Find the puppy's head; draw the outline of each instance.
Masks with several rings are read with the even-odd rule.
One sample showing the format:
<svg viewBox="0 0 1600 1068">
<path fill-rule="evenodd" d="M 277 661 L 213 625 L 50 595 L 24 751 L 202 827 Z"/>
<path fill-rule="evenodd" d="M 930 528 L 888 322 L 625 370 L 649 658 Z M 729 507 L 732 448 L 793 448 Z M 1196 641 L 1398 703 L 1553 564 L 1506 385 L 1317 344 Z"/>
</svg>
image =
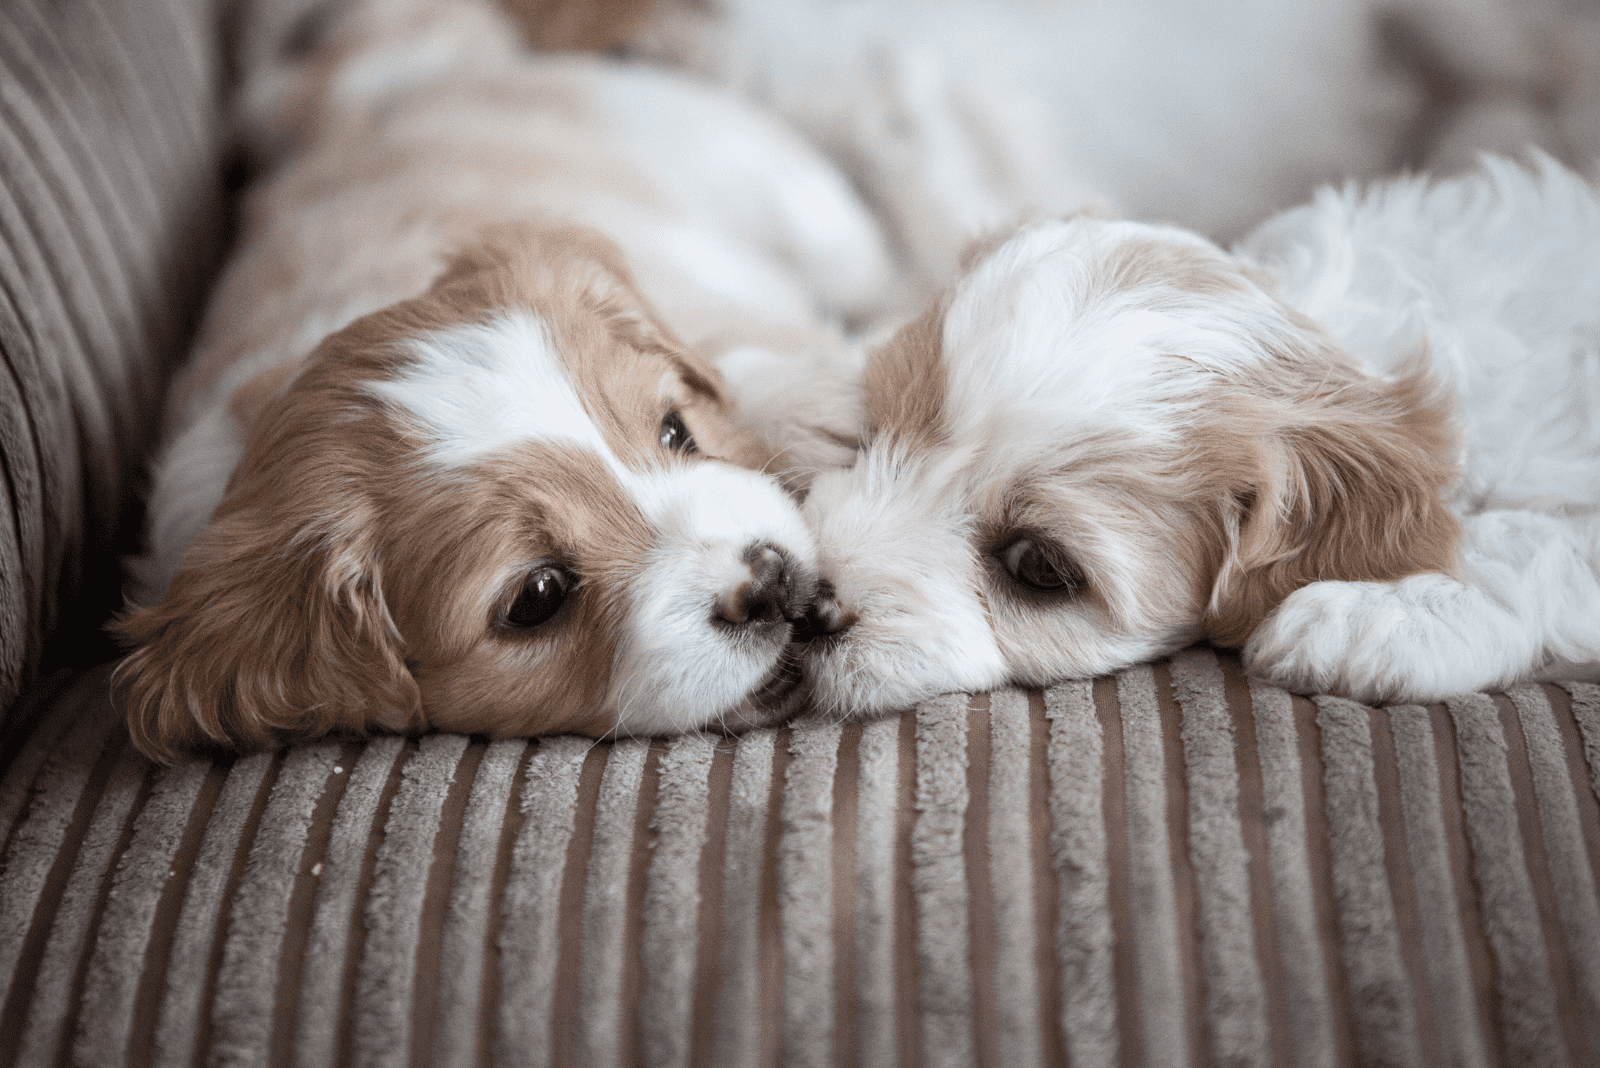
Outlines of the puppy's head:
<svg viewBox="0 0 1600 1068">
<path fill-rule="evenodd" d="M 1170 228 L 1080 218 L 1035 224 L 979 254 L 943 301 L 870 357 L 867 374 L 868 438 L 853 467 L 817 477 L 804 508 L 817 537 L 821 573 L 835 596 L 818 601 L 806 666 L 820 707 L 863 714 L 900 708 L 933 693 L 1103 674 L 1205 637 L 1237 645 L 1290 590 L 1319 579 L 1380 580 L 1452 566 L 1457 524 L 1442 500 L 1453 476 L 1454 437 L 1449 411 L 1423 372 L 1392 382 L 1369 377 L 1316 326 L 1278 300 L 1260 280 L 1209 242 Z"/>
<path fill-rule="evenodd" d="M 210 524 L 191 544 L 161 604 L 122 621 L 119 633 L 137 646 L 118 671 L 117 690 L 140 748 L 161 759 L 195 746 L 250 748 L 336 731 L 445 729 L 503 735 L 566 731 L 649 734 L 776 718 L 798 682 L 790 620 L 804 615 L 814 588 L 814 545 L 794 506 L 773 480 L 737 465 L 756 458 L 734 425 L 715 372 L 673 340 L 637 295 L 615 249 L 585 231 L 517 229 L 495 233 L 452 265 L 427 294 L 362 319 L 330 337 L 249 424 L 244 455 Z"/>
</svg>

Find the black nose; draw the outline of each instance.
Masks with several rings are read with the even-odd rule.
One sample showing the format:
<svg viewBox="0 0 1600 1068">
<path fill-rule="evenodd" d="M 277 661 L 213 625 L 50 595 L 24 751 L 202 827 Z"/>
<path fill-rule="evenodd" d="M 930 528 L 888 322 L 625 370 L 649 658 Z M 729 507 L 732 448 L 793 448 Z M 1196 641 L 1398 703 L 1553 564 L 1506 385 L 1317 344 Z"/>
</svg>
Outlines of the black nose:
<svg viewBox="0 0 1600 1068">
<path fill-rule="evenodd" d="M 756 543 L 747 548 L 742 557 L 749 569 L 749 579 L 738 583 L 723 592 L 716 602 L 716 616 L 732 625 L 800 619 L 809 607 L 807 584 L 800 581 L 794 563 L 782 549 L 763 543 Z"/>
<path fill-rule="evenodd" d="M 804 617 L 796 623 L 793 637 L 794 641 L 808 642 L 840 633 L 854 626 L 857 621 L 856 614 L 848 611 L 839 603 L 833 584 L 824 578 L 818 583 L 814 597 Z"/>
</svg>

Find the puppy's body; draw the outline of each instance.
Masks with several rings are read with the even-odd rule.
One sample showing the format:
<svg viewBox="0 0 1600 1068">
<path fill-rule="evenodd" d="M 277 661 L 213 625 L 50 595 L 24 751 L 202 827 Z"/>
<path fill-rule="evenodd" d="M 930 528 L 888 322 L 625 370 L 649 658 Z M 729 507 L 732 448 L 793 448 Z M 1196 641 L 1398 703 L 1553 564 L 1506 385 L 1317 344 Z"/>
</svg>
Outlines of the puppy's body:
<svg viewBox="0 0 1600 1068">
<path fill-rule="evenodd" d="M 986 249 L 930 313 L 871 356 L 865 373 L 864 448 L 853 468 L 817 475 L 806 503 L 824 577 L 837 591 L 830 636 L 809 646 L 807 665 L 820 706 L 852 712 L 888 711 L 936 692 L 1100 674 L 1204 638 L 1244 647 L 1251 670 L 1299 690 L 1337 690 L 1365 699 L 1423 700 L 1526 678 L 1595 673 L 1600 663 L 1600 279 L 1600 198 L 1584 181 L 1549 164 L 1533 175 L 1498 163 L 1483 173 L 1433 186 L 1420 180 L 1323 196 L 1265 226 L 1233 255 L 1176 228 L 1082 218 L 1034 224 Z"/>
<path fill-rule="evenodd" d="M 477 0 L 369 0 L 349 6 L 316 49 L 252 98 L 276 162 L 246 202 L 241 236 L 171 403 L 170 443 L 155 474 L 148 543 L 131 599 L 150 607 L 122 625 L 138 647 L 119 675 L 136 739 L 158 756 L 195 741 L 247 746 L 334 729 L 446 727 L 503 733 L 683 730 L 745 714 L 793 677 L 788 621 L 809 599 L 812 541 L 774 480 L 735 468 L 770 459 L 733 421 L 717 373 L 676 339 L 825 338 L 880 297 L 889 261 L 873 223 L 838 175 L 795 138 L 739 106 L 670 76 L 583 57 L 533 57 L 501 9 Z"/>
</svg>

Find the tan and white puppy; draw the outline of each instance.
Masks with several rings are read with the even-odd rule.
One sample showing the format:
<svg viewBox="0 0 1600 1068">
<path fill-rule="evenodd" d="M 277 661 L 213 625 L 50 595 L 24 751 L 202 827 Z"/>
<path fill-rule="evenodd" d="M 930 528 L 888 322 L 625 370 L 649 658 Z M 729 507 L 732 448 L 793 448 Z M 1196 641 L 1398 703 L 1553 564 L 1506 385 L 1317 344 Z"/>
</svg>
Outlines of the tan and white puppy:
<svg viewBox="0 0 1600 1068">
<path fill-rule="evenodd" d="M 961 278 L 929 313 L 872 354 L 865 369 L 863 445 L 852 467 L 815 476 L 804 509 L 817 535 L 820 571 L 837 596 L 816 612 L 831 633 L 807 645 L 806 672 L 821 710 L 862 715 L 902 708 L 935 693 L 1099 675 L 1203 639 L 1244 649 L 1248 668 L 1291 688 L 1415 702 L 1532 678 L 1600 677 L 1600 318 L 1600 192 L 1548 161 L 1533 173 L 1502 163 L 1437 186 L 1420 179 L 1324 195 L 1268 224 L 1233 254 L 1178 228 L 1086 218 L 1035 223 L 976 253 Z"/>
<path fill-rule="evenodd" d="M 561 731 L 652 734 L 760 721 L 786 712 L 799 676 L 791 640 L 814 590 L 814 543 L 787 494 L 757 467 L 771 457 L 737 427 L 718 373 L 681 340 L 830 336 L 837 324 L 874 306 L 889 262 L 875 227 L 844 181 L 796 138 L 740 106 L 671 76 L 586 57 L 537 57 L 523 48 L 517 25 L 488 0 L 366 0 L 348 5 L 317 47 L 272 82 L 273 168 L 246 200 L 240 240 L 203 323 L 194 359 L 174 389 L 169 444 L 155 473 L 148 543 L 119 633 L 135 646 L 115 681 L 136 742 L 157 759 L 196 745 L 248 748 L 335 731 L 447 729 L 503 735 Z"/>
</svg>

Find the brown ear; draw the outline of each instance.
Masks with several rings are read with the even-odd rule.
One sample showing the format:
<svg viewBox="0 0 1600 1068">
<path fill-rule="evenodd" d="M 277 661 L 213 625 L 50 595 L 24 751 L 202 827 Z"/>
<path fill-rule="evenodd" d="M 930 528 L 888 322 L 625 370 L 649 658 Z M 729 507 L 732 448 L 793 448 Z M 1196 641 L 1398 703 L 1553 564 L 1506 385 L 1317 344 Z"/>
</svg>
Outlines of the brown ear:
<svg viewBox="0 0 1600 1068">
<path fill-rule="evenodd" d="M 1269 402 L 1268 425 L 1255 442 L 1254 478 L 1223 506 L 1224 552 L 1206 617 L 1206 636 L 1219 645 L 1238 646 L 1289 593 L 1318 580 L 1391 581 L 1416 573 L 1454 570 L 1460 524 L 1444 500 L 1455 475 L 1457 434 L 1449 402 L 1420 361 L 1413 371 L 1389 382 L 1333 366 L 1324 377 L 1298 395 Z"/>
<path fill-rule="evenodd" d="M 413 730 L 423 727 L 418 689 L 405 664 L 400 641 L 384 605 L 376 569 L 360 548 L 320 539 L 286 545 L 269 537 L 266 524 L 245 511 L 217 518 L 195 539 L 161 604 L 118 621 L 113 630 L 126 642 L 138 645 L 116 670 L 113 692 L 138 748 L 154 760 L 169 763 L 196 749 L 254 750 L 341 730 Z"/>
</svg>

